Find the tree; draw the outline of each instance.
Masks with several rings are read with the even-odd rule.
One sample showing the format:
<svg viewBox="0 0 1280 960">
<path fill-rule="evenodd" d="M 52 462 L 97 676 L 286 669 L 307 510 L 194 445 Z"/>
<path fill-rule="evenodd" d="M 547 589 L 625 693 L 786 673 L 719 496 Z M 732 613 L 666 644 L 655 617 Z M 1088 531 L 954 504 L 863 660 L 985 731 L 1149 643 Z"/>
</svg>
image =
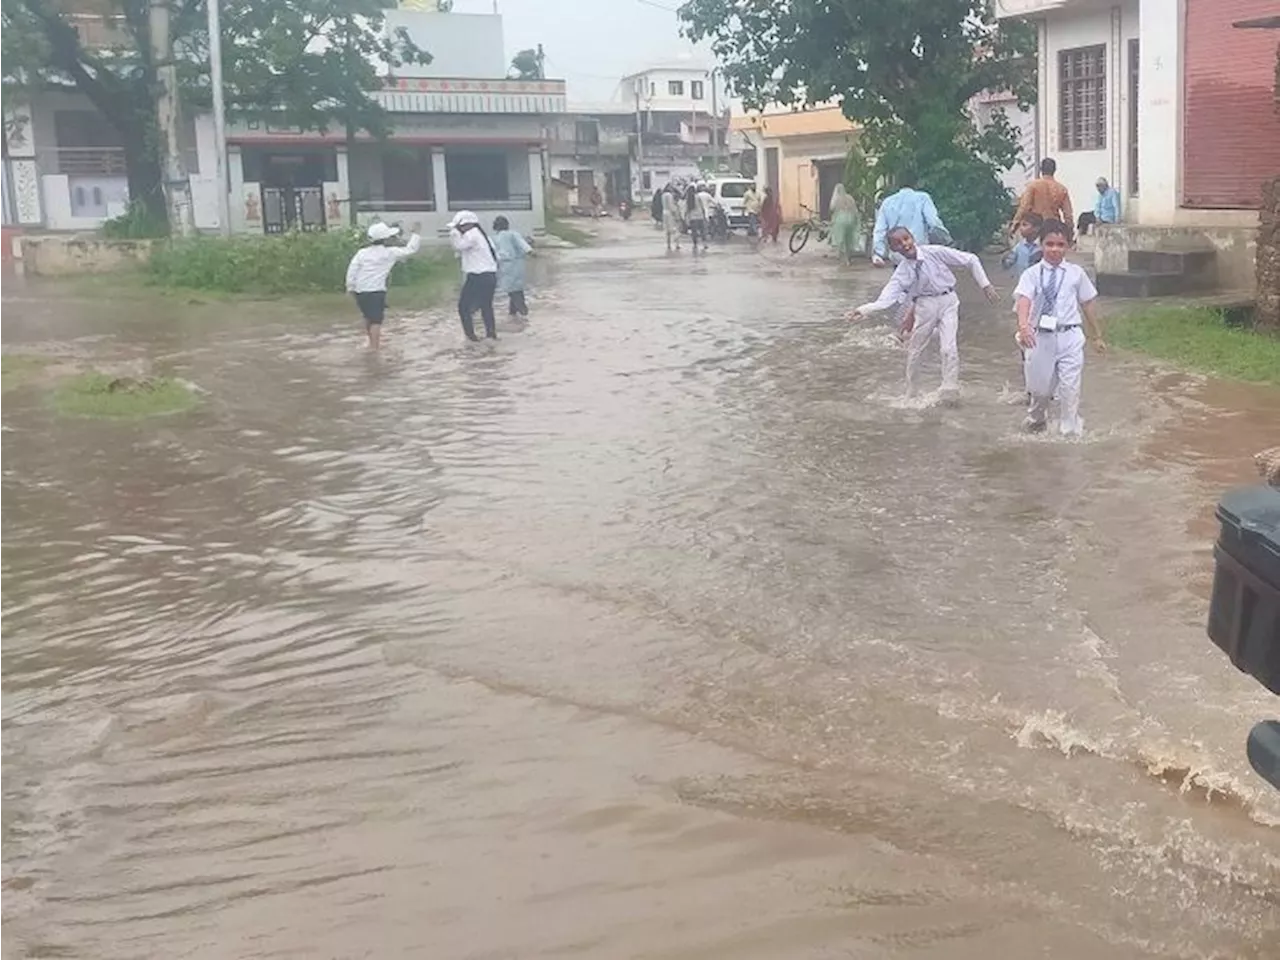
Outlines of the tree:
<svg viewBox="0 0 1280 960">
<path fill-rule="evenodd" d="M 984 130 L 977 129 L 969 106 L 973 97 L 984 91 L 1010 91 L 1025 105 L 1035 96 L 1034 29 L 1020 21 L 995 22 L 986 0 L 690 0 L 679 9 L 685 34 L 695 41 L 710 40 L 729 84 L 750 109 L 774 102 L 796 106 L 837 101 L 846 117 L 860 126 L 860 148 L 871 169 L 870 182 L 891 183 L 906 170 L 937 191 L 939 182 L 957 184 L 949 197 L 935 196 L 945 220 L 966 222 L 965 241 L 971 246 L 984 242 L 1008 213 L 1006 196 L 997 175 L 1018 157 L 1016 131 L 999 120 Z M 979 215 L 970 209 L 978 203 L 1000 207 Z"/>
<path fill-rule="evenodd" d="M 539 49 L 532 48 L 519 51 L 512 59 L 509 75 L 516 79 L 527 80 L 542 79 L 542 56 Z"/>
<path fill-rule="evenodd" d="M 369 94 L 381 87 L 380 64 L 392 69 L 406 62 L 429 63 L 430 56 L 415 46 L 403 30 L 387 36 L 383 17 L 395 0 L 222 0 L 224 86 L 228 112 L 231 116 L 269 118 L 274 122 L 322 132 L 338 124 L 352 137 L 362 129 L 380 137 L 388 131 L 387 114 Z M 99 0 L 100 22 L 108 27 L 109 42 L 87 45 L 76 28 L 95 15 L 82 13 L 74 17 L 65 11 L 93 9 L 93 4 L 68 4 L 54 0 L 3 0 L 0 28 L 6 96 L 20 95 L 53 86 L 73 87 L 85 95 L 119 133 L 124 146 L 130 196 L 157 223 L 165 222 L 160 135 L 156 115 L 159 61 L 151 44 L 150 0 Z M 198 108 L 208 103 L 208 41 L 204 0 L 165 0 L 170 3 L 171 31 L 185 106 Z"/>
</svg>

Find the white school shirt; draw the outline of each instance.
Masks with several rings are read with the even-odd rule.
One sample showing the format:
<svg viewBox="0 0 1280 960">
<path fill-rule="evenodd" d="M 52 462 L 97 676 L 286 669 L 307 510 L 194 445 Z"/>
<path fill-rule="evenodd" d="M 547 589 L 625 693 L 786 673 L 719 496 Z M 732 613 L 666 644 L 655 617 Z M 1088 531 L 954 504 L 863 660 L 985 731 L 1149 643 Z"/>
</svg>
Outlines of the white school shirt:
<svg viewBox="0 0 1280 960">
<path fill-rule="evenodd" d="M 381 244 L 373 244 L 363 247 L 354 254 L 348 266 L 346 277 L 346 291 L 353 293 L 386 291 L 389 274 L 395 264 L 417 252 L 421 242 L 420 235 L 413 233 L 404 246 L 389 246 Z"/>
<path fill-rule="evenodd" d="M 464 232 L 453 229 L 450 233 L 452 245 L 460 257 L 462 273 L 469 274 L 497 273 L 497 264 L 493 250 L 485 235 L 478 227 Z"/>
<path fill-rule="evenodd" d="M 891 309 L 906 301 L 911 301 L 921 296 L 936 296 L 954 289 L 957 279 L 950 268 L 967 269 L 979 287 L 984 289 L 991 285 L 978 257 L 973 254 L 942 245 L 925 244 L 916 246 L 917 255 L 915 259 L 904 259 L 898 264 L 889 280 L 876 300 L 857 308 L 858 313 L 873 313 Z"/>
<path fill-rule="evenodd" d="M 1015 291 L 1015 297 L 1026 297 L 1031 303 L 1030 324 L 1035 328 L 1041 312 L 1057 317 L 1059 328 L 1079 325 L 1083 323 L 1081 304 L 1090 302 L 1098 296 L 1096 288 L 1084 270 L 1076 264 L 1064 261 L 1056 267 L 1043 261 L 1026 269 L 1021 275 Z M 1056 282 L 1060 283 L 1055 302 L 1045 305 L 1044 310 L 1040 311 L 1040 302 L 1044 294 Z M 1054 281 L 1054 271 L 1061 271 L 1060 281 Z"/>
</svg>

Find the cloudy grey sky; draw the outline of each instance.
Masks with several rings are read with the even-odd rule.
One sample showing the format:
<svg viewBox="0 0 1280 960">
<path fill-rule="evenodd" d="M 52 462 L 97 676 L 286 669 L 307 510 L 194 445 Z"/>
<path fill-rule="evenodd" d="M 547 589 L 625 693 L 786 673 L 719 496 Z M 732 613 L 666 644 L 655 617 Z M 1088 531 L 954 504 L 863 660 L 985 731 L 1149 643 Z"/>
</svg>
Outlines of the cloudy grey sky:
<svg viewBox="0 0 1280 960">
<path fill-rule="evenodd" d="M 502 14 L 508 59 L 517 51 L 543 43 L 548 76 L 567 80 L 570 101 L 608 100 L 614 97 L 620 76 L 643 68 L 647 63 L 693 57 L 697 62 L 709 64 L 713 61 L 706 49 L 699 51 L 679 35 L 679 21 L 674 11 L 682 0 L 497 0 L 498 12 Z M 470 13 L 492 13 L 495 0 L 455 0 L 454 11 Z"/>
</svg>

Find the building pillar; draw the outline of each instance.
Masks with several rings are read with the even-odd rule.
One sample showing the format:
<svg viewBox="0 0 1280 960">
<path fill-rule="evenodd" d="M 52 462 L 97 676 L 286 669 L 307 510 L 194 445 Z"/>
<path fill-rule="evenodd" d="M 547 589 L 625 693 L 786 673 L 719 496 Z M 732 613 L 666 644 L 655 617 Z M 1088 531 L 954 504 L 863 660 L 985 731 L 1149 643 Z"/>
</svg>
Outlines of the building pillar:
<svg viewBox="0 0 1280 960">
<path fill-rule="evenodd" d="M 438 214 L 444 214 L 446 223 L 451 217 L 448 205 L 448 196 L 445 148 L 435 145 L 431 149 L 431 170 L 433 189 L 433 197 Z"/>
<path fill-rule="evenodd" d="M 543 154 L 540 146 L 530 147 L 528 155 L 530 189 L 531 197 L 531 216 L 536 229 L 545 228 L 545 181 L 543 163 Z"/>
<path fill-rule="evenodd" d="M 1184 0 L 1140 0 L 1139 12 L 1138 143 L 1138 221 L 1145 225 L 1173 224 L 1180 202 L 1180 179 L 1182 160 L 1183 47 L 1185 8 Z"/>
<path fill-rule="evenodd" d="M 326 229 L 335 229 L 347 224 L 356 224 L 357 216 L 354 199 L 351 195 L 350 185 L 348 148 L 344 145 L 335 146 L 336 181 L 325 181 L 322 186 L 324 197 Z"/>
<path fill-rule="evenodd" d="M 229 204 L 232 232 L 245 232 L 255 227 L 261 230 L 260 209 L 260 198 L 254 202 L 254 208 L 259 214 L 258 222 L 251 224 L 248 220 L 248 197 L 243 172 L 242 151 L 240 145 L 229 145 L 227 151 L 227 175 L 229 195 Z"/>
<path fill-rule="evenodd" d="M 38 226 L 44 224 L 44 215 L 40 174 L 36 160 L 34 122 L 31 105 L 19 104 L 5 113 L 4 119 L 8 158 L 5 162 L 4 173 L 10 208 L 9 212 L 16 226 Z"/>
</svg>

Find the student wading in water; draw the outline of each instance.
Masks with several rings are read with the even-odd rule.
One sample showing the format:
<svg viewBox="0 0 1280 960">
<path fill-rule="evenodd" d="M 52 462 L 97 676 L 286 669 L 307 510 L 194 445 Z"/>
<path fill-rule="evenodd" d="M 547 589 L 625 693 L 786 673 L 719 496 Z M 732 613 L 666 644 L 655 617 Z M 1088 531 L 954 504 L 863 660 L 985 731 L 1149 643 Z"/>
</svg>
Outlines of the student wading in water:
<svg viewBox="0 0 1280 960">
<path fill-rule="evenodd" d="M 497 272 L 497 257 L 494 247 L 482 227 L 476 214 L 470 211 L 459 211 L 450 223 L 451 242 L 461 261 L 461 268 L 465 278 L 458 302 L 458 310 L 464 332 L 469 340 L 478 342 L 473 323 L 473 313 L 477 308 L 481 312 L 487 338 L 497 339 L 493 300 L 496 292 Z"/>
<path fill-rule="evenodd" d="M 346 290 L 353 295 L 364 319 L 370 349 L 377 350 L 380 346 L 381 329 L 385 313 L 387 288 L 389 276 L 396 263 L 416 253 L 420 247 L 420 235 L 415 231 L 404 246 L 389 245 L 390 241 L 400 233 L 400 229 L 379 221 L 372 224 L 367 229 L 368 245 L 358 250 L 349 263 L 345 280 Z"/>
<path fill-rule="evenodd" d="M 849 313 L 848 320 L 857 321 L 870 314 L 890 310 L 905 303 L 911 306 L 906 329 L 910 329 L 906 370 L 907 396 L 912 397 L 916 392 L 919 368 L 926 348 L 936 331 L 939 339 L 942 373 L 941 393 L 944 401 L 955 402 L 959 388 L 959 360 L 957 344 L 959 301 L 955 293 L 956 280 L 951 268 L 967 269 L 990 302 L 997 302 L 1000 296 L 990 282 L 977 256 L 947 246 L 930 244 L 917 245 L 911 231 L 902 226 L 888 230 L 888 247 L 902 259 L 877 300 L 859 307 Z"/>
</svg>

